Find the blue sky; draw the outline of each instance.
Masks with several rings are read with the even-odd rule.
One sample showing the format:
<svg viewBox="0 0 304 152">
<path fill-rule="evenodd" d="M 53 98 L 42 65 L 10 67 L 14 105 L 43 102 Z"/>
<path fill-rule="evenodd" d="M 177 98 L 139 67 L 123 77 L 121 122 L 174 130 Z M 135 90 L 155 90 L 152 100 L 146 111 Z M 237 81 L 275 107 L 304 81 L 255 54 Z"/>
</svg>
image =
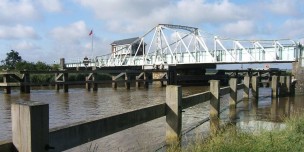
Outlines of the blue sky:
<svg viewBox="0 0 304 152">
<path fill-rule="evenodd" d="M 5 59 L 5 54 L 13 49 L 19 52 L 23 59 L 31 62 L 42 61 L 48 63 L 58 62 L 63 57 L 68 59 L 77 58 L 82 58 L 85 56 L 91 56 L 91 39 L 89 35 L 90 30 L 94 29 L 94 56 L 110 53 L 110 43 L 115 40 L 133 37 L 137 36 L 141 36 L 159 23 L 170 24 L 177 24 L 197 27 L 202 30 L 211 33 L 222 36 L 231 37 L 238 39 L 274 39 L 289 38 L 303 43 L 304 31 L 304 0 L 256 0 L 252 1 L 234 0 L 124 0 L 0 0 L 0 50 L 1 60 Z"/>
</svg>

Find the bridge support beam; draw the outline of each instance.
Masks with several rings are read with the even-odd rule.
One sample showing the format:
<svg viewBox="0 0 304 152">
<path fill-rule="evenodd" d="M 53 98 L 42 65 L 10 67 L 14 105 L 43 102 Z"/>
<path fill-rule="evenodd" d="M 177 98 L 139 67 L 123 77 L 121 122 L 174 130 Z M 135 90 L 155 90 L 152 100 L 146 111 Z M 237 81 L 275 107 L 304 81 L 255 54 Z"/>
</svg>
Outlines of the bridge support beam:
<svg viewBox="0 0 304 152">
<path fill-rule="evenodd" d="M 278 87 L 278 76 L 274 75 L 273 74 L 271 83 L 272 93 L 272 97 L 274 98 L 278 97 L 278 92 L 279 94 Z"/>
<path fill-rule="evenodd" d="M 68 81 L 68 73 L 64 73 L 63 76 L 63 83 L 64 81 L 63 88 L 64 92 L 68 92 L 69 87 L 67 83 Z"/>
<path fill-rule="evenodd" d="M 30 84 L 29 86 L 30 80 L 30 74 L 29 73 L 25 73 L 23 76 L 23 83 L 26 83 L 24 84 L 21 83 L 20 89 L 21 93 L 30 93 Z"/>
<path fill-rule="evenodd" d="M 252 94 L 255 99 L 258 99 L 259 97 L 259 83 L 260 77 L 258 76 L 252 76 Z"/>
<path fill-rule="evenodd" d="M 165 72 L 152 72 L 152 77 L 153 83 L 152 81 L 153 86 L 159 87 L 163 87 L 164 85 L 164 80 L 163 80 L 165 77 L 167 73 Z"/>
<path fill-rule="evenodd" d="M 3 82 L 7 84 L 8 83 L 12 80 L 10 80 L 10 75 L 6 74 L 3 76 Z M 4 93 L 7 94 L 11 94 L 11 86 L 5 86 L 4 89 Z"/>
<path fill-rule="evenodd" d="M 125 74 L 125 88 L 129 90 L 130 88 L 130 77 L 126 72 Z"/>
<path fill-rule="evenodd" d="M 147 88 L 148 88 L 149 83 L 148 85 L 147 73 L 143 72 L 141 72 L 140 75 L 136 76 L 136 86 L 138 89 L 141 85 L 142 83 L 144 87 Z M 141 82 L 142 81 L 144 82 Z"/>
<path fill-rule="evenodd" d="M 287 92 L 286 77 L 284 76 L 280 76 L 279 84 L 279 88 L 280 92 L 279 90 L 279 96 L 281 96 L 282 97 L 288 95 L 286 94 Z"/>
<path fill-rule="evenodd" d="M 230 90 L 229 106 L 229 117 L 231 121 L 234 121 L 236 118 L 236 112 L 237 96 L 237 78 L 232 78 L 229 80 Z"/>
<path fill-rule="evenodd" d="M 216 134 L 218 132 L 219 128 L 220 110 L 220 81 L 218 80 L 210 80 L 210 90 L 211 94 L 210 105 L 210 129 L 212 134 Z"/>
<path fill-rule="evenodd" d="M 245 76 L 244 79 L 244 96 L 243 94 L 244 99 L 249 99 L 249 95 L 250 85 L 250 77 L 249 76 Z"/>
<path fill-rule="evenodd" d="M 112 87 L 113 89 L 117 89 L 117 83 L 115 77 L 116 76 L 112 76 Z"/>
</svg>

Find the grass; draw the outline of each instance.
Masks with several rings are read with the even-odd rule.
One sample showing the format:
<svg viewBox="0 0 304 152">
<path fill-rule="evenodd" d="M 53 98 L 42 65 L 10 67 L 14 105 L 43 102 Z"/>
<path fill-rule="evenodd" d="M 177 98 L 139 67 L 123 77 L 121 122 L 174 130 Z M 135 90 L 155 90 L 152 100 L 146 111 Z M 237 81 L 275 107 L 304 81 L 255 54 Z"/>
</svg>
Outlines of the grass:
<svg viewBox="0 0 304 152">
<path fill-rule="evenodd" d="M 188 146 L 183 148 L 179 148 L 175 147 L 168 148 L 168 151 L 174 151 L 187 152 L 226 152 L 266 152 L 299 151 L 304 151 L 304 114 L 299 114 L 299 113 L 292 116 L 291 118 L 285 119 L 286 127 L 283 129 L 275 129 L 270 131 L 264 130 L 255 131 L 251 132 L 243 132 L 234 128 L 236 127 L 229 126 L 225 127 L 221 132 L 211 138 L 196 141 L 196 142 Z"/>
</svg>

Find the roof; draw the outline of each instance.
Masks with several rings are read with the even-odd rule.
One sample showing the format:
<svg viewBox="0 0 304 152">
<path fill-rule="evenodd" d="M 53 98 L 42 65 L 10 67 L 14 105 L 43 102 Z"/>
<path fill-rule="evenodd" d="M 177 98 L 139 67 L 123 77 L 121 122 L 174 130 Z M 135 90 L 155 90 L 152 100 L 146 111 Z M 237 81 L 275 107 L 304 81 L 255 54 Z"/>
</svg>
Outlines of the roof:
<svg viewBox="0 0 304 152">
<path fill-rule="evenodd" d="M 139 37 L 133 37 L 135 38 L 131 38 L 119 40 L 112 42 L 111 45 L 121 45 L 130 44 L 139 39 Z"/>
</svg>

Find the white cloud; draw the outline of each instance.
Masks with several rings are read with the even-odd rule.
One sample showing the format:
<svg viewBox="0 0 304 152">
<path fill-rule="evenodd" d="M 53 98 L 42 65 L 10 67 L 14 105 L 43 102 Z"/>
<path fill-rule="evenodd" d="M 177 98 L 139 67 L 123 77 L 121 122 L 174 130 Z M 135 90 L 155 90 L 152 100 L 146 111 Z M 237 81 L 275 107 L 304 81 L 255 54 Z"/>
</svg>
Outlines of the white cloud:
<svg viewBox="0 0 304 152">
<path fill-rule="evenodd" d="M 0 39 L 38 39 L 39 37 L 35 31 L 32 27 L 28 26 L 20 25 L 21 24 L 12 27 L 10 26 L 1 26 L 0 24 Z"/>
<path fill-rule="evenodd" d="M 297 15 L 301 14 L 301 10 L 303 13 L 303 9 L 300 8 L 304 5 L 302 4 L 304 4 L 302 0 L 272 0 L 266 4 L 266 9 L 270 10 L 273 13 L 280 15 Z"/>
<path fill-rule="evenodd" d="M 290 38 L 298 38 L 302 36 L 304 36 L 304 19 L 288 19 L 290 20 L 286 20 L 280 29 L 279 33 L 282 35 L 286 36 Z"/>
<path fill-rule="evenodd" d="M 89 1 L 85 0 L 75 0 L 84 6 L 92 9 L 95 14 L 98 18 L 103 19 L 111 30 L 119 32 L 131 33 L 148 30 L 148 27 L 154 26 L 160 23 L 186 23 L 186 25 L 196 25 L 202 23 L 207 23 L 205 24 L 233 21 L 246 18 L 249 13 L 235 5 L 227 0 L 216 2 L 211 2 L 203 0 L 189 0 L 171 1 L 155 0 L 151 1 L 143 0 L 127 0 L 123 1 L 103 0 L 93 0 Z"/>
<path fill-rule="evenodd" d="M 26 51 L 26 52 L 40 49 L 41 48 L 32 42 L 28 41 L 22 41 L 12 46 L 13 49 L 19 51 Z"/>
<path fill-rule="evenodd" d="M 62 5 L 60 1 L 58 0 L 37 0 L 39 6 L 39 3 L 46 11 L 53 12 L 58 12 L 62 11 L 63 7 L 62 9 Z"/>
<path fill-rule="evenodd" d="M 253 21 L 249 20 L 242 20 L 232 23 L 226 24 L 223 26 L 221 31 L 226 35 L 231 36 L 237 36 L 235 37 L 243 36 L 247 36 L 254 35 L 254 32 L 257 32 L 257 28 L 254 23 Z"/>
<path fill-rule="evenodd" d="M 86 25 L 84 21 L 78 21 L 76 22 L 71 24 L 63 27 L 57 27 L 53 29 L 50 33 L 52 37 L 56 40 L 60 42 L 68 42 L 75 43 L 80 41 L 81 39 L 89 37 L 88 35 L 90 30 L 86 27 Z"/>
<path fill-rule="evenodd" d="M 30 20 L 35 19 L 40 16 L 39 15 L 39 14 L 34 6 L 30 1 L 26 0 L 21 0 L 17 1 L 11 0 L 1 0 L 0 3 L 0 16 L 1 24 L 7 24 Z"/>
</svg>

